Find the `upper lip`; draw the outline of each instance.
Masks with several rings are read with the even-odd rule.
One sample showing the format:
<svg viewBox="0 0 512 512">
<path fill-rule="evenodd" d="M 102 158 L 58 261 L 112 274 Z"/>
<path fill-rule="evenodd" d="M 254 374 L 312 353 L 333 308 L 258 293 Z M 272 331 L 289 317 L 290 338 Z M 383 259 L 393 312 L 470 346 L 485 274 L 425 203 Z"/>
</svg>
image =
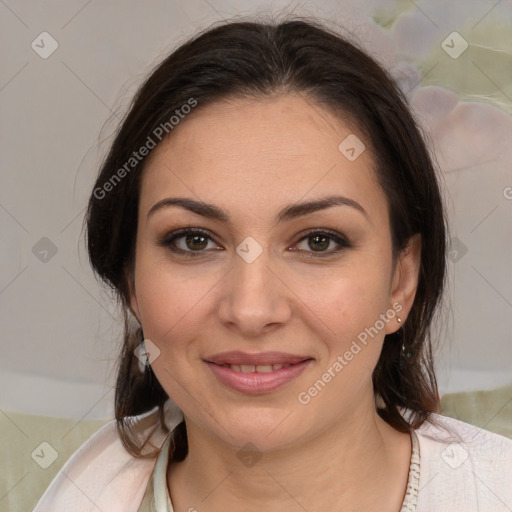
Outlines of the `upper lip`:
<svg viewBox="0 0 512 512">
<path fill-rule="evenodd" d="M 309 356 L 288 354 L 281 352 L 275 352 L 247 353 L 239 351 L 232 351 L 216 354 L 205 358 L 205 362 L 210 362 L 219 365 L 227 364 L 246 365 L 258 365 L 281 364 L 296 364 L 312 358 Z"/>
</svg>

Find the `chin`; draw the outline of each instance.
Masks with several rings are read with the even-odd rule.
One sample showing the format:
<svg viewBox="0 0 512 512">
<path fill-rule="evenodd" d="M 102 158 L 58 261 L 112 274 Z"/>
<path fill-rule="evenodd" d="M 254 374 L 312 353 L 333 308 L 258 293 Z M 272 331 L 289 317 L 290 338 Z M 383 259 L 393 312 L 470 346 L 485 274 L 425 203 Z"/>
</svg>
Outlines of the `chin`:
<svg viewBox="0 0 512 512">
<path fill-rule="evenodd" d="M 223 438 L 225 442 L 231 445 L 238 450 L 243 449 L 247 444 L 252 444 L 261 452 L 275 451 L 294 443 L 300 435 L 300 426 L 291 420 L 292 415 L 283 408 L 267 408 L 263 410 L 247 407 L 243 407 L 230 414 L 223 415 L 216 427 L 219 436 Z M 219 424 L 224 425 L 226 430 L 217 428 Z"/>
</svg>

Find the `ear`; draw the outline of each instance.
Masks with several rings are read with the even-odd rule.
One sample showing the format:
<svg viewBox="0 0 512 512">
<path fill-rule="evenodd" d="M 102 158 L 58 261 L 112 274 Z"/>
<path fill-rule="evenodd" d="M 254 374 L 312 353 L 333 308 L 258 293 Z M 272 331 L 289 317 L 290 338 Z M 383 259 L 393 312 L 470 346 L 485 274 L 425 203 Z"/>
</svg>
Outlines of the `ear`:
<svg viewBox="0 0 512 512">
<path fill-rule="evenodd" d="M 392 280 L 389 308 L 394 310 L 398 313 L 397 317 L 401 318 L 402 322 L 400 324 L 395 318 L 395 322 L 389 322 L 386 327 L 386 334 L 390 334 L 397 331 L 405 321 L 412 307 L 417 289 L 421 259 L 421 234 L 412 235 L 407 245 L 400 254 L 396 263 Z"/>
</svg>

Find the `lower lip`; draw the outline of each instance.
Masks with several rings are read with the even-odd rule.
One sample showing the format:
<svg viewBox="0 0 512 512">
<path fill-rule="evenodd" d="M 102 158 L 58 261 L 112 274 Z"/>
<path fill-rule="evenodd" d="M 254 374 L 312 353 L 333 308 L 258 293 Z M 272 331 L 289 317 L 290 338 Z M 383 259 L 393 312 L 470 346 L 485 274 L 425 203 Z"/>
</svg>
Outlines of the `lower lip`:
<svg viewBox="0 0 512 512">
<path fill-rule="evenodd" d="M 229 387 L 237 391 L 250 394 L 259 394 L 273 391 L 288 383 L 300 375 L 313 360 L 309 359 L 300 363 L 292 365 L 288 367 L 266 373 L 256 373 L 258 372 L 245 373 L 233 370 L 231 368 L 222 366 L 209 362 L 206 363 L 220 382 Z"/>
</svg>

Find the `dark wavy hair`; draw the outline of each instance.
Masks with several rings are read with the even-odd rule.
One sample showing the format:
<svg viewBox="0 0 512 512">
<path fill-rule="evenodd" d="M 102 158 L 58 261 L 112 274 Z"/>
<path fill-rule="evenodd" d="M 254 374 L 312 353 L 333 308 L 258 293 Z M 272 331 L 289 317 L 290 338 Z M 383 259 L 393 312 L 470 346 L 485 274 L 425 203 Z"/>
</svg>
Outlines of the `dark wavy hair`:
<svg viewBox="0 0 512 512">
<path fill-rule="evenodd" d="M 136 152 L 165 127 L 165 136 L 173 137 L 169 120 L 178 114 L 184 105 L 195 103 L 196 110 L 226 98 L 262 98 L 284 93 L 297 93 L 347 120 L 362 133 L 374 156 L 374 172 L 388 200 L 394 261 L 414 234 L 421 234 L 422 246 L 418 287 L 410 314 L 398 333 L 386 335 L 381 355 L 373 374 L 374 394 L 381 398 L 378 413 L 390 425 L 403 433 L 418 427 L 439 409 L 439 397 L 433 364 L 432 329 L 445 284 L 446 264 L 446 219 L 436 171 L 421 132 L 400 89 L 387 72 L 365 51 L 316 20 L 297 18 L 282 21 L 230 21 L 215 25 L 182 44 L 158 65 L 138 90 L 103 163 L 88 204 L 86 219 L 88 253 L 95 273 L 114 290 L 123 308 L 125 325 L 123 347 L 118 364 L 115 403 L 117 429 L 125 448 L 135 457 L 154 456 L 143 452 L 145 445 L 135 434 L 131 417 L 158 408 L 158 426 L 168 433 L 163 408 L 168 396 L 151 370 L 140 372 L 134 350 L 139 342 L 130 316 L 128 279 L 133 268 L 140 186 L 146 156 L 137 153 L 137 161 L 131 160 Z M 188 453 L 185 421 L 174 430 L 171 458 L 182 461 Z M 412 354 L 409 358 L 401 358 L 402 342 Z M 404 415 L 402 408 L 409 409 L 410 415 Z"/>
</svg>

